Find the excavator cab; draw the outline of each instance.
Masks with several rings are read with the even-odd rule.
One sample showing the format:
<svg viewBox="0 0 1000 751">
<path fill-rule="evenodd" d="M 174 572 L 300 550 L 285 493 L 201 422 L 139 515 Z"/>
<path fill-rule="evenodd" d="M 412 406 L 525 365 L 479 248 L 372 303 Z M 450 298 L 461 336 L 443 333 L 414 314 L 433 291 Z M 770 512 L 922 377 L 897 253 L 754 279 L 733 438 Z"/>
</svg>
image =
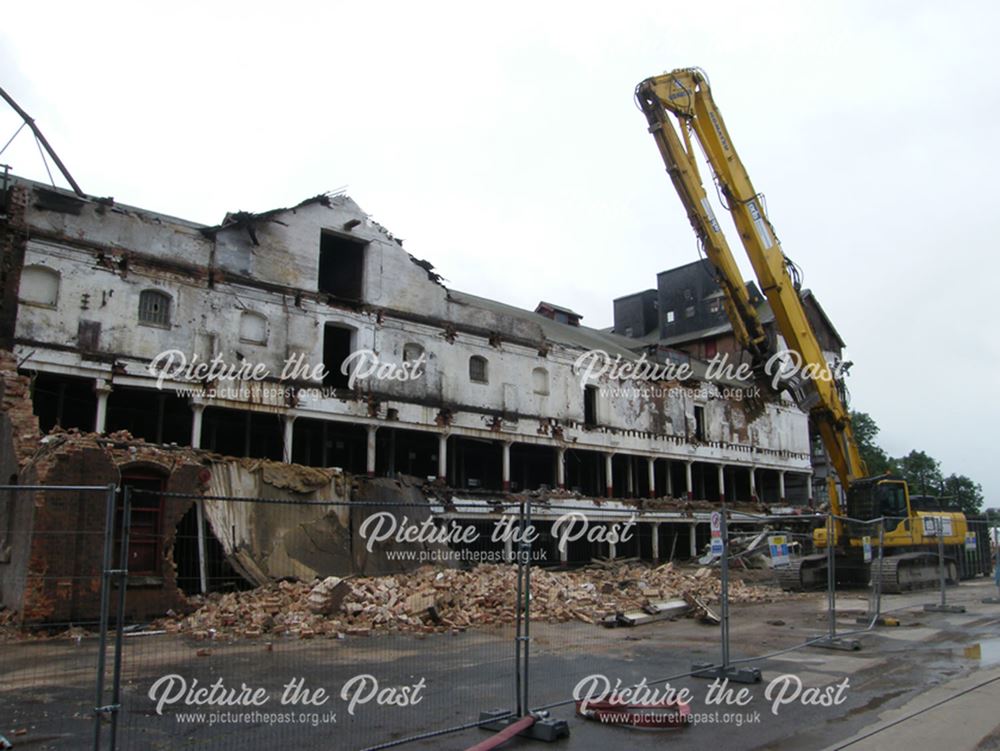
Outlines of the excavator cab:
<svg viewBox="0 0 1000 751">
<path fill-rule="evenodd" d="M 909 534 L 912 513 L 907 484 L 904 480 L 890 475 L 883 475 L 875 477 L 862 479 L 852 483 L 847 493 L 847 515 L 851 520 L 869 521 L 884 517 L 886 521 L 885 527 L 887 535 L 901 528 L 904 533 Z M 878 533 L 876 526 L 849 521 L 847 525 L 848 536 L 853 540 L 866 536 L 876 537 Z"/>
</svg>

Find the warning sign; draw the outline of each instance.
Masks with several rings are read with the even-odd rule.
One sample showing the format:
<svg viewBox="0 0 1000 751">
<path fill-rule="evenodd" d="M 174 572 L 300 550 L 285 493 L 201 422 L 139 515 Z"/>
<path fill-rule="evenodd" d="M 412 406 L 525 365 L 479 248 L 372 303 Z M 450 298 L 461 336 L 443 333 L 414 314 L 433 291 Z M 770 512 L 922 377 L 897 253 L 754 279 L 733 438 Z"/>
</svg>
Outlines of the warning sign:
<svg viewBox="0 0 1000 751">
<path fill-rule="evenodd" d="M 977 538 L 976 533 L 972 532 L 966 534 L 965 543 L 965 547 L 966 551 L 971 551 L 973 552 L 977 550 Z"/>
<path fill-rule="evenodd" d="M 710 518 L 711 534 L 711 544 L 710 551 L 712 555 L 719 556 L 723 555 L 724 548 L 722 536 L 722 514 L 716 511 L 712 513 Z"/>
<path fill-rule="evenodd" d="M 862 539 L 864 562 L 869 564 L 872 560 L 872 555 L 871 536 L 864 536 Z"/>
<path fill-rule="evenodd" d="M 790 565 L 789 551 L 787 537 L 782 535 L 768 536 L 768 542 L 770 550 L 770 554 L 773 567 L 778 567 Z"/>
</svg>

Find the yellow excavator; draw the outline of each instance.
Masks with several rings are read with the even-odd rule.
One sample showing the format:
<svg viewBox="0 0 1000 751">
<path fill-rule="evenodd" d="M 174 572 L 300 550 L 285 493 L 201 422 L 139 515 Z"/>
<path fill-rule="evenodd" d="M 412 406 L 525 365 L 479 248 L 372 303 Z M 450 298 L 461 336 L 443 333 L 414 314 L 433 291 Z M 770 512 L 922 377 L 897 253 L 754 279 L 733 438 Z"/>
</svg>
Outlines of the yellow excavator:
<svg viewBox="0 0 1000 751">
<path fill-rule="evenodd" d="M 835 546 L 837 580 L 845 584 L 865 584 L 871 575 L 863 556 L 864 537 L 871 537 L 877 551 L 877 525 L 859 523 L 886 517 L 881 582 L 883 592 L 896 592 L 933 585 L 939 578 L 937 528 L 943 528 L 948 578 L 954 581 L 967 572 L 965 549 L 968 525 L 964 513 L 915 510 L 906 481 L 889 475 L 870 477 L 852 432 L 850 415 L 802 303 L 798 270 L 785 255 L 770 220 L 761 194 L 754 189 L 712 96 L 708 78 L 699 68 L 686 68 L 648 78 L 635 87 L 636 102 L 645 115 L 668 172 L 723 293 L 723 303 L 737 340 L 760 371 L 775 354 L 700 178 L 693 143 L 697 142 L 706 158 L 724 207 L 729 211 L 786 346 L 800 358 L 801 371 L 818 376 L 798 381 L 790 391 L 819 433 L 840 485 L 828 477 L 829 508 L 838 519 L 830 526 L 813 530 L 813 544 L 819 553 L 800 557 L 780 573 L 783 586 L 790 589 L 806 589 L 824 585 L 827 577 L 827 545 Z"/>
</svg>

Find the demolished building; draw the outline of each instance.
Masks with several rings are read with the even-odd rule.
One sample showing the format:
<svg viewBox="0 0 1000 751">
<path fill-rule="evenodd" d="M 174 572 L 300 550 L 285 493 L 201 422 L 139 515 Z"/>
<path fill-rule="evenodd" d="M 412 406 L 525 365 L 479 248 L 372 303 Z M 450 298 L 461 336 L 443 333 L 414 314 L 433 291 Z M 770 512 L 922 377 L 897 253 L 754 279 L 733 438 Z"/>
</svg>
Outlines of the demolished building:
<svg viewBox="0 0 1000 751">
<path fill-rule="evenodd" d="M 604 362 L 635 362 L 650 350 L 635 330 L 611 332 L 585 327 L 570 308 L 544 302 L 533 312 L 447 288 L 430 263 L 417 259 L 345 194 L 324 194 L 280 210 L 229 213 L 219 225 L 206 226 L 102 199 L 87 199 L 15 176 L 3 191 L 0 224 L 4 292 L 0 307 L 0 348 L 9 351 L 5 381 L 31 395 L 33 416 L 9 412 L 2 420 L 9 483 L 24 482 L 39 438 L 55 428 L 107 436 L 125 431 L 152 452 L 186 448 L 183 482 L 186 492 L 225 495 L 218 476 L 195 471 L 212 465 L 206 454 L 300 465 L 337 473 L 349 502 L 352 477 L 415 477 L 423 481 L 430 511 L 442 518 L 489 519 L 492 499 L 528 492 L 554 503 L 542 522 L 558 513 L 558 498 L 571 497 L 599 509 L 651 499 L 677 499 L 646 515 L 633 551 L 605 547 L 603 554 L 660 558 L 667 545 L 693 556 L 708 536 L 706 509 L 721 500 L 768 507 L 802 507 L 813 499 L 808 417 L 788 399 L 733 383 L 723 391 L 706 382 L 706 364 L 698 357 L 661 343 L 651 351 L 655 364 L 685 364 L 691 377 L 635 382 L 616 377 L 614 369 L 580 368 L 581 361 L 600 352 Z M 128 461 L 128 448 L 99 481 L 121 482 L 136 473 L 166 493 L 181 481 L 152 462 Z M 248 540 L 226 551 L 246 572 L 262 563 Z M 45 482 L 80 481 L 82 471 L 67 460 L 48 468 Z M 15 505 L 8 503 L 0 529 L 10 528 Z M 333 570 L 311 569 L 319 575 L 347 572 L 356 561 Z M 297 575 L 291 566 L 261 576 Z M 178 522 L 160 513 L 157 525 Z"/>
</svg>

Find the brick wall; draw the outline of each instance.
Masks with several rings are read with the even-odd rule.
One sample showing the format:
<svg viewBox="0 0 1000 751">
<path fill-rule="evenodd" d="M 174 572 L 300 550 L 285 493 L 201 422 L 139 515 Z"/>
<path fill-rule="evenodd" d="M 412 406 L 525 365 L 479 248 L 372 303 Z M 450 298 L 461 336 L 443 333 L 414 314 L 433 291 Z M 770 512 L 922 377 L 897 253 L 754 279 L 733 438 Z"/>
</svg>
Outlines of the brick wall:
<svg viewBox="0 0 1000 751">
<path fill-rule="evenodd" d="M 20 583 L 5 581 L 2 593 L 5 606 L 18 611 L 22 623 L 54 623 L 94 621 L 99 617 L 102 562 L 105 536 L 106 492 L 55 491 L 20 492 L 18 527 L 31 531 L 14 539 L 10 570 L 21 570 Z M 22 484 L 67 485 L 119 485 L 123 474 L 132 470 L 153 471 L 166 477 L 165 491 L 187 494 L 200 494 L 203 465 L 193 452 L 165 449 L 132 440 L 103 439 L 92 434 L 54 433 L 23 471 Z M 160 521 L 161 576 L 130 578 L 126 612 L 129 619 L 143 619 L 164 614 L 168 610 L 185 611 L 185 597 L 177 586 L 173 552 L 177 525 L 194 503 L 188 499 L 165 500 Z M 112 614 L 115 610 L 116 598 L 112 598 Z M 117 568 L 117 546 L 113 554 Z"/>
</svg>

